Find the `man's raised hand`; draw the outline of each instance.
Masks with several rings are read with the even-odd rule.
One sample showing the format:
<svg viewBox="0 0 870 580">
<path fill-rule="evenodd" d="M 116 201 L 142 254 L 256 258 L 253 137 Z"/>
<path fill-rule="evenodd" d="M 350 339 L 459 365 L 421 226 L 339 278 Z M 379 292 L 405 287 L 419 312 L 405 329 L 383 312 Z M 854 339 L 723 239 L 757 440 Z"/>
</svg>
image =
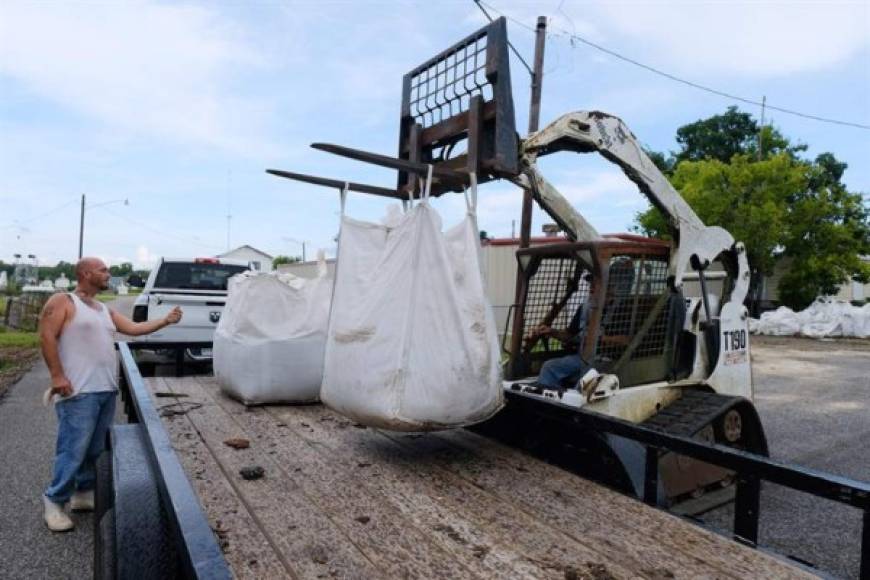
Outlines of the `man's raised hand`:
<svg viewBox="0 0 870 580">
<path fill-rule="evenodd" d="M 173 324 L 177 323 L 182 319 L 183 313 L 180 307 L 176 306 L 168 313 L 165 319 L 168 324 Z"/>
</svg>

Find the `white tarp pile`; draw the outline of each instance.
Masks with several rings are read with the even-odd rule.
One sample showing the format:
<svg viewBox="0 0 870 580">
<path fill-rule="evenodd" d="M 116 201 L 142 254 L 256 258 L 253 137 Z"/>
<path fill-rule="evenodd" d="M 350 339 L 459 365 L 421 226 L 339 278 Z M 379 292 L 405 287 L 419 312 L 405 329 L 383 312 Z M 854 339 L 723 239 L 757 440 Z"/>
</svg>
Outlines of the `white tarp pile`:
<svg viewBox="0 0 870 580">
<path fill-rule="evenodd" d="M 757 334 L 780 336 L 800 335 L 813 338 L 840 337 L 867 338 L 870 334 L 870 304 L 866 304 L 861 307 L 854 306 L 847 302 L 823 298 L 819 298 L 805 310 L 797 313 L 784 306 L 773 311 L 763 313 L 759 319 L 750 319 L 750 331 Z"/>
<path fill-rule="evenodd" d="M 435 430 L 463 426 L 487 419 L 503 405 L 496 326 L 485 293 L 480 269 L 479 236 L 471 202 L 468 215 L 460 224 L 442 234 L 440 217 L 425 199 L 404 213 L 395 208 L 382 224 L 366 223 L 343 216 L 340 236 L 335 289 L 324 366 L 322 401 L 337 411 L 365 425 L 404 431 Z"/>
<path fill-rule="evenodd" d="M 322 377 L 322 367 L 332 290 L 332 279 L 328 276 L 325 263 L 321 256 L 318 274 L 313 280 L 286 274 L 246 272 L 230 279 L 227 302 L 214 336 L 214 371 L 223 391 L 246 404 L 289 402 L 309 402 L 318 400 Z"/>
</svg>

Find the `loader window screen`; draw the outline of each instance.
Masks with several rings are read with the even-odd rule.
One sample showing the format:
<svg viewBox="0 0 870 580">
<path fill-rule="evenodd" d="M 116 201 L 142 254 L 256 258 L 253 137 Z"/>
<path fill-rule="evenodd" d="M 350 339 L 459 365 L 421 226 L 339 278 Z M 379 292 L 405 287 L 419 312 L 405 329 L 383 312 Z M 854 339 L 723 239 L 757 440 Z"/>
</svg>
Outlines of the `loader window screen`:
<svg viewBox="0 0 870 580">
<path fill-rule="evenodd" d="M 589 273 L 574 257 L 544 258 L 534 275 L 529 280 L 527 292 L 523 332 L 524 341 L 529 339 L 538 325 L 545 324 L 556 330 L 563 330 L 567 329 L 574 315 L 583 303 L 588 299 L 590 286 L 588 277 Z M 553 343 L 550 350 L 562 350 L 562 345 L 554 339 L 550 339 Z"/>
<path fill-rule="evenodd" d="M 155 283 L 155 288 L 172 289 L 215 290 L 226 291 L 229 278 L 236 274 L 246 271 L 248 267 L 236 265 L 212 264 L 198 264 L 187 262 L 165 262 L 160 268 Z"/>
<path fill-rule="evenodd" d="M 667 299 L 667 259 L 661 256 L 615 256 L 611 258 L 605 306 L 601 321 L 601 330 L 597 340 L 596 359 L 615 362 L 622 356 L 632 339 L 637 335 L 649 318 L 654 317 L 645 333 L 630 355 L 631 359 L 648 358 L 662 355 L 665 349 L 668 324 L 668 309 L 663 301 Z"/>
</svg>

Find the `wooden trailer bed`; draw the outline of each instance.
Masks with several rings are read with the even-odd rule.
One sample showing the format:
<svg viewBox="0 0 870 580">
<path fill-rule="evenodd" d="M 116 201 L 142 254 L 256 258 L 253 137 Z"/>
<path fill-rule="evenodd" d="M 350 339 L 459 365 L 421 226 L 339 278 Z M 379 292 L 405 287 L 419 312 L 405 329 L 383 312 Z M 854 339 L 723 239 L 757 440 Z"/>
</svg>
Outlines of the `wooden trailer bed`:
<svg viewBox="0 0 870 580">
<path fill-rule="evenodd" d="M 617 578 L 808 578 L 814 576 L 770 555 L 749 548 L 466 430 L 421 434 L 401 434 L 362 427 L 320 405 L 247 407 L 221 394 L 213 377 L 156 378 L 145 379 L 174 447 L 217 536 L 232 571 L 239 578 L 419 578 L 426 579 L 505 578 L 602 579 Z M 244 479 L 239 471 L 260 466 L 265 474 L 260 479 Z M 232 439 L 246 439 L 251 446 L 239 449 L 225 443 Z M 155 391 L 187 396 L 154 397 Z"/>
</svg>

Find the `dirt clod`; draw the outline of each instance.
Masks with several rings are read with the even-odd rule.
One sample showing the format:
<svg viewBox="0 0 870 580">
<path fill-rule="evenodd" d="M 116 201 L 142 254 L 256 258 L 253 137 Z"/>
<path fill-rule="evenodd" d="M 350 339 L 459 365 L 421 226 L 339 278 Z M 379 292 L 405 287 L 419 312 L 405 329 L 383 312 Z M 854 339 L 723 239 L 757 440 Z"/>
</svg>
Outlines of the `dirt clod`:
<svg viewBox="0 0 870 580">
<path fill-rule="evenodd" d="M 321 564 L 325 564 L 329 561 L 329 556 L 327 551 L 324 547 L 320 546 L 314 546 L 311 551 L 311 558 L 314 563 Z"/>
<path fill-rule="evenodd" d="M 223 441 L 224 444 L 232 448 L 237 449 L 245 449 L 250 447 L 250 440 L 243 438 L 231 438 Z"/>
<path fill-rule="evenodd" d="M 239 472 L 243 479 L 248 480 L 256 480 L 261 478 L 265 475 L 265 471 L 263 467 L 259 466 L 249 466 L 242 468 Z"/>
<path fill-rule="evenodd" d="M 444 533 L 452 540 L 457 543 L 462 544 L 466 544 L 468 543 L 452 526 L 444 524 L 440 524 L 433 527 L 435 531 Z"/>
<path fill-rule="evenodd" d="M 564 572 L 564 576 L 565 580 L 616 580 L 616 577 L 612 575 L 604 564 L 590 562 L 586 562 L 585 568 L 567 567 Z"/>
<path fill-rule="evenodd" d="M 651 568 L 647 569 L 642 569 L 641 571 L 643 575 L 651 580 L 669 580 L 675 578 L 675 576 L 673 572 L 666 568 Z"/>
</svg>

